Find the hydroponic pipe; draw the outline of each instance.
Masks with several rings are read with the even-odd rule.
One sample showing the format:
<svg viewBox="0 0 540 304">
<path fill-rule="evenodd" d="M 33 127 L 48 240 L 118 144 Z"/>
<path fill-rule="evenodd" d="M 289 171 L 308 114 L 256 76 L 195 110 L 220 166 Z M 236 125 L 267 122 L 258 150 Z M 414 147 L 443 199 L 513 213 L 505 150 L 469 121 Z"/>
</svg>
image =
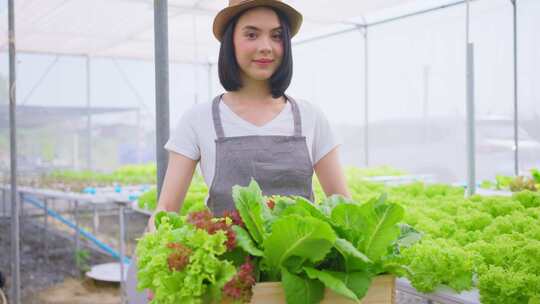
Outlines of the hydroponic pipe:
<svg viewBox="0 0 540 304">
<path fill-rule="evenodd" d="M 45 210 L 49 215 L 73 229 L 78 232 L 93 243 L 116 259 L 120 261 L 120 254 L 108 245 L 104 243 L 99 240 L 92 234 L 81 228 L 77 228 L 76 224 L 68 220 L 61 215 L 55 211 L 45 207 L 41 201 L 36 198 L 31 196 L 25 195 L 24 197 L 24 201 L 33 205 L 38 208 Z M 124 256 L 124 263 L 130 264 L 132 260 Z"/>
</svg>

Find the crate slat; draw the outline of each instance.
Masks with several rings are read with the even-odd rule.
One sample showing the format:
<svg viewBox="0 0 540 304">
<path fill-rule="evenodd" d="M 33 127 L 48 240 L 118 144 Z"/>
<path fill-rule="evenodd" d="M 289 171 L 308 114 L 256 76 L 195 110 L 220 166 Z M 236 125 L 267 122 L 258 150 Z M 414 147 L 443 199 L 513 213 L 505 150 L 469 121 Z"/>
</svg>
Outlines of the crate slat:
<svg viewBox="0 0 540 304">
<path fill-rule="evenodd" d="M 382 275 L 374 278 L 370 287 L 366 295 L 361 302 L 363 304 L 395 304 L 395 277 L 390 275 Z M 257 283 L 253 290 L 253 296 L 250 303 L 257 304 L 275 304 L 286 303 L 283 289 L 280 282 L 267 282 L 263 283 Z M 356 304 L 356 302 L 335 293 L 331 290 L 327 289 L 325 291 L 325 296 L 321 304 Z"/>
</svg>

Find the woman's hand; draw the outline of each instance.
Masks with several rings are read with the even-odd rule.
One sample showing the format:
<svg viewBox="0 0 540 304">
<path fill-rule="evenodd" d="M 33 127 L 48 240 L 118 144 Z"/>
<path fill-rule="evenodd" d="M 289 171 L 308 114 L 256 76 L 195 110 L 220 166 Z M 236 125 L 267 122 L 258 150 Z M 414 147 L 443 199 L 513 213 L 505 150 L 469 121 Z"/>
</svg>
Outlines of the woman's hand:
<svg viewBox="0 0 540 304">
<path fill-rule="evenodd" d="M 180 154 L 173 152 L 169 152 L 169 160 L 163 184 L 159 197 L 157 207 L 153 214 L 149 219 L 146 232 L 155 232 L 155 215 L 161 211 L 171 211 L 178 212 L 185 197 L 190 184 L 198 161 L 189 158 Z"/>
<path fill-rule="evenodd" d="M 147 225 L 146 233 L 152 233 L 156 231 L 155 224 L 155 215 L 161 211 L 179 211 L 190 184 L 198 161 L 189 158 L 177 153 L 169 152 L 169 159 L 166 173 L 158 201 L 158 205 L 152 216 L 150 218 Z M 154 297 L 154 293 L 150 290 L 146 290 L 147 298 L 150 302 Z"/>
<path fill-rule="evenodd" d="M 149 220 L 145 231 L 147 232 L 145 233 L 152 233 L 156 231 L 155 224 L 155 214 L 157 213 L 154 213 L 150 218 Z"/>
</svg>

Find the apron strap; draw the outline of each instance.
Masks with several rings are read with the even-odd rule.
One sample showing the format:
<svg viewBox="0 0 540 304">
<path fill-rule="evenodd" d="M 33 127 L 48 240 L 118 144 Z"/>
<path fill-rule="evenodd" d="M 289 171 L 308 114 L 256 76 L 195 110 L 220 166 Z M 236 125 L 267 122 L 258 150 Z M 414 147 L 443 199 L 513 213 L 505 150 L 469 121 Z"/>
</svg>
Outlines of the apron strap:
<svg viewBox="0 0 540 304">
<path fill-rule="evenodd" d="M 294 135 L 299 137 L 302 136 L 302 129 L 301 116 L 296 101 L 291 97 L 287 95 L 284 96 L 290 101 L 293 115 L 294 125 Z"/>
<path fill-rule="evenodd" d="M 219 110 L 219 103 L 223 95 L 222 93 L 214 98 L 212 106 L 212 110 L 213 122 L 217 138 L 223 138 L 224 136 L 224 132 L 222 123 Z"/>
<path fill-rule="evenodd" d="M 214 127 L 216 132 L 217 138 L 223 138 L 225 137 L 219 109 L 219 103 L 223 95 L 222 94 L 215 97 L 213 101 L 212 108 L 212 114 Z M 290 102 L 293 115 L 294 127 L 294 136 L 302 136 L 302 131 L 301 118 L 297 103 L 293 98 L 287 95 L 284 95 L 289 102 Z"/>
</svg>

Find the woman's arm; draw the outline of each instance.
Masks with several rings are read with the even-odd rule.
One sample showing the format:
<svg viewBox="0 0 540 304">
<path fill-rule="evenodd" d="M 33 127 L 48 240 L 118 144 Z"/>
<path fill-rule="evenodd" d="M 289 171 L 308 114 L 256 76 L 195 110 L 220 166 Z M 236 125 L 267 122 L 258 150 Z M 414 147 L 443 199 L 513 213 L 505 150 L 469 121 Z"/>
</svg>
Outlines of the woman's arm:
<svg viewBox="0 0 540 304">
<path fill-rule="evenodd" d="M 341 165 L 339 159 L 338 147 L 336 147 L 327 154 L 316 163 L 314 167 L 315 172 L 324 191 L 327 196 L 330 196 L 334 194 L 339 194 L 345 196 L 343 197 L 351 198 L 346 182 L 346 179 Z"/>
<path fill-rule="evenodd" d="M 155 230 L 154 219 L 155 214 L 160 211 L 171 211 L 178 212 L 180 209 L 190 184 L 198 161 L 196 161 L 177 153 L 169 152 L 169 159 L 167 168 L 157 207 L 154 213 L 149 220 L 148 229 L 151 232 Z"/>
</svg>

